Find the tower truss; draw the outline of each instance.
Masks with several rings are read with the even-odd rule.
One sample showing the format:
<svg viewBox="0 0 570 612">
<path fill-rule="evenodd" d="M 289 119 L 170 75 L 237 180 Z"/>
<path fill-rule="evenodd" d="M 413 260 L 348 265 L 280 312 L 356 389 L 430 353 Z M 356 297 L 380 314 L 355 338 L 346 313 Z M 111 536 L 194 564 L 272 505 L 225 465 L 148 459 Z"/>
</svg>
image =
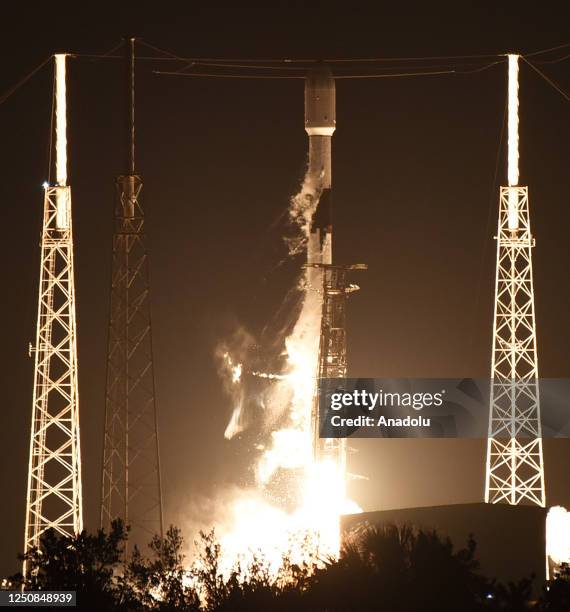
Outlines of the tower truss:
<svg viewBox="0 0 570 612">
<path fill-rule="evenodd" d="M 117 195 L 114 216 L 111 297 L 108 338 L 104 447 L 100 522 L 102 527 L 108 529 L 112 520 L 119 517 L 130 527 L 129 544 L 147 544 L 153 535 L 163 534 L 163 523 L 158 434 L 149 294 L 149 265 L 144 226 L 144 212 L 140 199 L 142 180 L 135 172 L 134 153 L 134 39 L 127 39 L 126 44 L 129 106 L 127 172 L 116 179 Z"/>
<path fill-rule="evenodd" d="M 486 503 L 531 504 L 545 506 L 545 495 L 535 315 L 532 262 L 532 249 L 535 243 L 531 233 L 528 188 L 518 186 L 518 55 L 509 55 L 509 185 L 500 189 L 497 249 L 489 428 L 487 451 L 485 497 Z"/>
<path fill-rule="evenodd" d="M 67 184 L 66 127 L 65 55 L 55 55 L 56 106 L 56 185 L 45 185 L 42 235 L 38 312 L 35 345 L 30 347 L 35 356 L 33 401 L 27 491 L 24 552 L 39 545 L 42 534 L 52 528 L 62 535 L 71 535 L 82 531 L 82 500 L 77 365 L 75 298 L 71 201 L 71 190 Z M 26 562 L 22 571 L 26 576 Z"/>
<path fill-rule="evenodd" d="M 347 373 L 346 312 L 346 300 L 348 295 L 359 289 L 357 285 L 348 282 L 347 276 L 350 271 L 368 269 L 365 264 L 342 265 L 322 264 L 307 264 L 307 267 L 320 269 L 322 277 L 322 307 L 321 326 L 317 375 L 318 379 L 345 378 Z M 314 457 L 316 462 L 332 461 L 337 468 L 339 476 L 344 480 L 346 464 L 346 440 L 342 438 L 319 438 L 319 400 L 317 392 L 314 408 L 312 412 L 312 432 Z"/>
</svg>

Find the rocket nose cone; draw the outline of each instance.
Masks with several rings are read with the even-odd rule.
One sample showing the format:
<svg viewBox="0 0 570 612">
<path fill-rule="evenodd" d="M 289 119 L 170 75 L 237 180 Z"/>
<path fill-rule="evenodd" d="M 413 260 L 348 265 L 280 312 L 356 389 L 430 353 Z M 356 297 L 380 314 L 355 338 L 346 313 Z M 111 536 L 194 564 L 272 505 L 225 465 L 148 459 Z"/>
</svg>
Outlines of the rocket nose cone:
<svg viewBox="0 0 570 612">
<path fill-rule="evenodd" d="M 305 81 L 305 128 L 309 135 L 322 135 L 331 136 L 336 126 L 336 120 L 335 81 L 330 69 L 325 63 L 317 63 L 308 72 Z"/>
</svg>

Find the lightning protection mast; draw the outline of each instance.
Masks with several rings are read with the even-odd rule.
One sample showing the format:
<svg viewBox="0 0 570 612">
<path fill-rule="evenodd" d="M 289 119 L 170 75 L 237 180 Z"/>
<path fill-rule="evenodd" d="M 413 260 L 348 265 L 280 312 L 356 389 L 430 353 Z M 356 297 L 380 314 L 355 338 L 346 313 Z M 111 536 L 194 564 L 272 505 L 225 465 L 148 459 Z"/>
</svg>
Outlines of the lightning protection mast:
<svg viewBox="0 0 570 612">
<path fill-rule="evenodd" d="M 112 519 L 121 518 L 130 528 L 128 544 L 146 545 L 154 534 L 163 535 L 163 517 L 151 322 L 149 298 L 149 264 L 144 227 L 144 212 L 140 199 L 142 179 L 135 171 L 134 87 L 135 83 L 135 38 L 127 38 L 125 44 L 127 95 L 127 153 L 125 163 L 125 173 L 116 179 L 117 195 L 114 216 L 114 228 L 112 254 L 112 275 L 108 341 L 104 441 L 100 524 L 102 528 L 109 529 Z"/>
<path fill-rule="evenodd" d="M 489 424 L 486 469 L 485 501 L 489 503 L 530 504 L 545 507 L 545 491 L 541 427 L 532 260 L 532 249 L 535 243 L 531 233 L 529 210 L 528 187 L 519 185 L 518 86 L 518 54 L 508 56 L 508 186 L 500 187 L 496 272 Z"/>
<path fill-rule="evenodd" d="M 45 183 L 38 310 L 35 345 L 31 349 L 35 357 L 31 432 L 29 458 L 24 548 L 25 553 L 39 545 L 41 536 L 50 528 L 62 535 L 74 535 L 82 530 L 82 497 L 77 365 L 75 296 L 71 204 L 71 192 L 67 179 L 66 88 L 66 54 L 55 55 L 56 179 L 54 184 Z M 24 560 L 23 575 L 27 576 L 27 568 Z"/>
</svg>

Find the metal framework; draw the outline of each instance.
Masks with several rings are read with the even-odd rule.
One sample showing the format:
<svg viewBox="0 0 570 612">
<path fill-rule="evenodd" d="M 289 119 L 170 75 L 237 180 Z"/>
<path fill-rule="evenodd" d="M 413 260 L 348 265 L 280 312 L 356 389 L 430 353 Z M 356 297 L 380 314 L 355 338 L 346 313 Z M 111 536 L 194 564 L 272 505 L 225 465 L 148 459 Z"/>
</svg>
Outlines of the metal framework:
<svg viewBox="0 0 570 612">
<path fill-rule="evenodd" d="M 307 264 L 307 268 L 318 268 L 322 276 L 322 314 L 317 375 L 318 379 L 346 378 L 347 370 L 346 331 L 346 300 L 348 295 L 359 289 L 357 285 L 348 282 L 347 273 L 354 270 L 364 270 L 368 267 L 364 264 L 343 265 L 321 264 Z M 346 440 L 342 438 L 337 439 L 330 438 L 324 439 L 319 437 L 319 398 L 317 392 L 311 420 L 314 459 L 318 462 L 330 460 L 338 467 L 339 473 L 344 481 L 346 463 Z"/>
<path fill-rule="evenodd" d="M 497 239 L 497 253 L 489 425 L 486 470 L 485 502 L 489 503 L 530 504 L 545 506 L 545 495 L 537 353 L 532 261 L 533 238 L 531 232 L 529 211 L 528 188 L 518 186 L 518 56 L 509 56 L 509 186 L 501 187 Z"/>
<path fill-rule="evenodd" d="M 82 502 L 77 367 L 75 297 L 71 203 L 70 187 L 66 184 L 65 87 L 65 55 L 57 55 L 56 59 L 57 155 L 57 185 L 45 185 L 37 327 L 35 345 L 29 349 L 35 354 L 34 385 L 27 493 L 24 552 L 39 545 L 42 534 L 51 528 L 63 535 L 71 535 L 82 531 Z M 26 562 L 22 571 L 26 576 Z"/>
<path fill-rule="evenodd" d="M 135 173 L 134 156 L 134 39 L 127 39 L 127 48 L 129 95 L 129 143 L 126 174 L 118 177 L 116 181 L 117 193 L 113 242 L 111 295 L 109 324 L 103 469 L 100 526 L 108 529 L 112 520 L 119 517 L 130 527 L 129 544 L 146 544 L 154 534 L 163 535 L 163 520 L 157 419 L 149 293 L 149 264 L 144 231 L 144 213 L 140 200 L 142 181 Z"/>
</svg>

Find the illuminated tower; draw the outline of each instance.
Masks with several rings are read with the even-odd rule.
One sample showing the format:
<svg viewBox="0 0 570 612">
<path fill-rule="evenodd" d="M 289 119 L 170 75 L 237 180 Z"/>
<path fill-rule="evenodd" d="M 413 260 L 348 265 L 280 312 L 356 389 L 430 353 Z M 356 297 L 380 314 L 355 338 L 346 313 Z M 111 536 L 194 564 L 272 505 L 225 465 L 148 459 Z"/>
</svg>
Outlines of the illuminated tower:
<svg viewBox="0 0 570 612">
<path fill-rule="evenodd" d="M 50 528 L 65 536 L 82 531 L 82 501 L 77 369 L 76 327 L 71 200 L 71 192 L 67 180 L 66 93 L 66 55 L 55 55 L 56 155 L 56 180 L 54 184 L 45 184 L 38 311 L 35 345 L 31 349 L 35 355 L 34 381 L 24 548 L 25 552 L 38 545 L 42 534 Z M 26 576 L 26 563 L 22 571 Z"/>
<path fill-rule="evenodd" d="M 103 467 L 102 473 L 101 526 L 108 529 L 111 521 L 119 516 L 130 527 L 129 544 L 145 545 L 156 534 L 163 535 L 163 522 L 157 421 L 149 295 L 149 263 L 145 242 L 144 213 L 140 200 L 142 180 L 135 172 L 134 141 L 134 72 L 135 66 L 134 39 L 126 39 L 128 120 L 127 139 L 128 145 L 125 174 L 116 178 L 117 196 L 114 217 L 111 298 L 109 321 Z"/>
<path fill-rule="evenodd" d="M 537 354 L 532 265 L 532 250 L 534 243 L 530 228 L 528 187 L 519 186 L 518 147 L 518 55 L 508 55 L 508 187 L 500 187 L 500 197 L 497 242 L 497 254 L 489 426 L 487 453 L 485 499 L 486 503 L 531 504 L 545 506 L 545 496 Z"/>
<path fill-rule="evenodd" d="M 357 285 L 348 282 L 347 275 L 348 271 L 368 269 L 365 264 L 342 265 L 322 264 L 307 264 L 307 267 L 318 269 L 322 275 L 322 312 L 317 379 L 346 378 L 347 372 L 346 315 L 346 299 L 349 294 L 360 289 Z M 346 455 L 346 440 L 342 438 L 319 438 L 319 399 L 317 394 L 311 420 L 314 458 L 317 462 L 332 461 L 338 468 L 340 478 L 344 483 Z"/>
</svg>

